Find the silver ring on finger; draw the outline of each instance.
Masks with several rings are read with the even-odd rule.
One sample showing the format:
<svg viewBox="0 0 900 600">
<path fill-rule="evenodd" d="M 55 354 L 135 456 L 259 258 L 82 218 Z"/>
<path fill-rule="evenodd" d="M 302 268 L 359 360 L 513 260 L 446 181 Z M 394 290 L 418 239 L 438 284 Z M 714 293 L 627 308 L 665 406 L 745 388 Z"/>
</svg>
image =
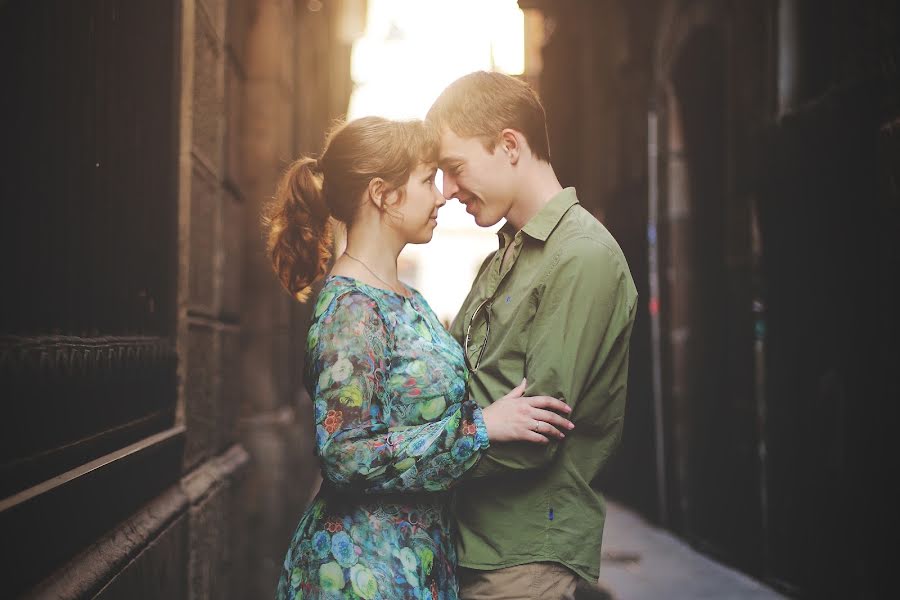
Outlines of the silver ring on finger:
<svg viewBox="0 0 900 600">
<path fill-rule="evenodd" d="M 542 428 L 542 424 L 539 420 L 535 420 L 534 428 L 532 429 L 536 432 L 540 432 Z"/>
</svg>

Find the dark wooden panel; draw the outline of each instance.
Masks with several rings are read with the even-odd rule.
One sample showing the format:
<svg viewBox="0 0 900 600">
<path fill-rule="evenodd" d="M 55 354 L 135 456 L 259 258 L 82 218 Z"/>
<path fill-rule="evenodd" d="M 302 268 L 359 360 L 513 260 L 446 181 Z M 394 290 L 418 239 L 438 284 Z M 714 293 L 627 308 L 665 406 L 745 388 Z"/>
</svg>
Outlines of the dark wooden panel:
<svg viewBox="0 0 900 600">
<path fill-rule="evenodd" d="M 886 193 L 879 194 L 878 184 L 887 174 L 879 173 L 878 138 L 883 100 L 887 98 L 885 82 L 875 78 L 846 85 L 784 119 L 771 131 L 765 168 L 765 187 L 760 206 L 767 302 L 766 342 L 769 557 L 769 575 L 788 589 L 809 597 L 882 597 L 888 579 L 890 547 L 874 542 L 888 532 L 893 543 L 897 529 L 896 504 L 888 502 L 886 474 L 896 472 L 893 424 L 897 423 L 896 394 L 891 395 L 897 330 L 896 211 Z M 884 345 L 885 333 L 891 332 L 891 345 Z M 822 572 L 838 574 L 823 580 Z M 834 551 L 853 547 L 852 553 Z"/>
<path fill-rule="evenodd" d="M 5 284 L 0 299 L 0 385 L 3 415 L 0 419 L 0 530 L 7 595 L 17 596 L 178 479 L 183 449 L 181 429 L 151 437 L 173 426 L 176 395 L 174 338 L 176 319 L 178 229 L 177 225 L 178 1 L 132 2 L 128 0 L 42 1 L 0 1 L 0 70 L 4 75 L 0 109 L 4 167 L 0 188 L 5 213 L 0 222 L 0 262 Z"/>
<path fill-rule="evenodd" d="M 0 336 L 0 379 L 5 383 L 5 418 L 0 419 L 0 498 L 4 497 L 172 425 L 174 421 L 175 373 L 176 359 L 173 343 L 166 338 L 146 337 L 113 338 L 33 337 Z"/>
<path fill-rule="evenodd" d="M 28 2 L 20 0 L 0 3 L 0 67 L 5 75 L 0 110 L 4 165 L 0 190 L 6 213 L 0 221 L 0 263 L 6 284 L 0 298 L 0 388 L 3 394 L 3 417 L 0 421 L 0 499 L 173 425 L 176 390 L 174 342 L 177 280 L 177 64 L 177 1 L 145 2 L 106 0 Z"/>
<path fill-rule="evenodd" d="M 176 34 L 175 1 L 143 2 L 100 0 L 78 2 L 21 0 L 0 3 L 0 67 L 5 76 L 0 111 L 4 164 L 0 193 L 4 203 L 2 263 L 6 289 L 0 301 L 0 331 L 18 334 L 125 335 L 144 334 L 169 335 L 174 331 L 177 239 L 177 104 Z"/>
<path fill-rule="evenodd" d="M 183 448 L 184 428 L 178 427 L 159 433 L 0 501 L 0 530 L 3 540 L 1 559 L 4 565 L 4 593 L 14 597 L 35 584 L 90 543 L 125 519 L 147 501 L 177 482 Z"/>
<path fill-rule="evenodd" d="M 186 583 L 188 576 L 188 559 L 187 542 L 189 526 L 187 516 L 182 516 L 157 538 L 119 574 L 94 597 L 98 600 L 113 600 L 123 598 L 131 600 L 185 600 L 189 597 Z"/>
</svg>

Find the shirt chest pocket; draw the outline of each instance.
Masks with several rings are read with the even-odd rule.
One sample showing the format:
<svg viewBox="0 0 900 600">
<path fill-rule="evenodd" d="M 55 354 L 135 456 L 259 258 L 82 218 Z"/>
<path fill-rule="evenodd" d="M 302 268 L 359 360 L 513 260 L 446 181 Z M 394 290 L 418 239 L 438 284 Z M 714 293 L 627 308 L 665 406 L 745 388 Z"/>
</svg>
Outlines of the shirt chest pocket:
<svg viewBox="0 0 900 600">
<path fill-rule="evenodd" d="M 505 367 L 514 363 L 520 363 L 524 369 L 525 350 L 528 339 L 528 335 L 534 320 L 540 300 L 540 291 L 536 288 L 531 288 L 521 292 L 517 295 L 513 292 L 500 292 L 493 302 L 491 312 L 491 328 L 488 346 L 491 354 L 495 356 L 502 369 L 506 371 Z"/>
</svg>

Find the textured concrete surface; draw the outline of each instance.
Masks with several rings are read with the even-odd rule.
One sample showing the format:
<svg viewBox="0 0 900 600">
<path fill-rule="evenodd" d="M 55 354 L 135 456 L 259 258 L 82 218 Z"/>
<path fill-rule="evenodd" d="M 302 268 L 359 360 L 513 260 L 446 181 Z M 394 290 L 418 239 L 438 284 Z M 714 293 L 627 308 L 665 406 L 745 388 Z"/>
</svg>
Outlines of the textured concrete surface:
<svg viewBox="0 0 900 600">
<path fill-rule="evenodd" d="M 701 554 L 671 534 L 649 524 L 636 514 L 613 502 L 609 502 L 603 544 L 603 558 L 601 565 L 600 586 L 606 593 L 581 594 L 581 599 L 611 597 L 617 600 L 633 600 L 724 599 L 747 600 L 778 599 L 784 597 L 764 585 Z"/>
</svg>

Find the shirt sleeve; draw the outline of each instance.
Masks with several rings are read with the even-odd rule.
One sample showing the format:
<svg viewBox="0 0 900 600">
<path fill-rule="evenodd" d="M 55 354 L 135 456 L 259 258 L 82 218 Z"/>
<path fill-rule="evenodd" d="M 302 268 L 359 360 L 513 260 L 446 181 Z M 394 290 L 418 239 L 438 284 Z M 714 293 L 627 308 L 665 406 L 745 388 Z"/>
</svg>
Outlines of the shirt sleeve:
<svg viewBox="0 0 900 600">
<path fill-rule="evenodd" d="M 440 420 L 417 426 L 390 428 L 390 401 L 385 385 L 391 350 L 390 335 L 374 300 L 360 292 L 351 292 L 336 299 L 334 309 L 321 319 L 315 332 L 317 339 L 310 357 L 315 386 L 316 450 L 321 459 L 323 477 L 336 487 L 369 493 L 407 491 L 439 491 L 451 488 L 478 459 L 489 443 L 480 408 L 470 400 L 449 407 Z"/>
<path fill-rule="evenodd" d="M 528 382 L 526 396 L 544 395 L 560 398 L 573 408 L 570 418 L 576 426 L 571 435 L 590 435 L 605 438 L 604 453 L 611 454 L 621 435 L 627 377 L 628 345 L 636 310 L 637 296 L 629 271 L 621 258 L 606 246 L 590 238 L 579 238 L 569 243 L 545 280 L 542 294 L 526 343 L 525 372 Z M 543 468 L 551 462 L 563 441 L 552 440 L 546 445 L 523 443 L 500 444 L 491 448 L 471 473 L 471 477 L 483 477 L 505 472 Z"/>
</svg>

